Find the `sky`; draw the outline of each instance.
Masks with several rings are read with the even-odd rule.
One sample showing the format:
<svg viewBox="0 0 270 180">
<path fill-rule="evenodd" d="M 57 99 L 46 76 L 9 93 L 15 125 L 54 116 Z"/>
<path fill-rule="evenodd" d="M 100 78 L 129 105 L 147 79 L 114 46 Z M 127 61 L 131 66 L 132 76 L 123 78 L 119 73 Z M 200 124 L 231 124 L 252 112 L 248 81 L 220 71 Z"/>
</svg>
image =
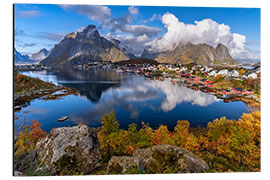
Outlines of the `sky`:
<svg viewBox="0 0 270 180">
<path fill-rule="evenodd" d="M 91 24 L 95 25 L 101 35 L 108 39 L 117 39 L 121 41 L 120 47 L 125 47 L 129 52 L 139 56 L 143 51 L 146 46 L 152 51 L 159 52 L 167 50 L 171 50 L 180 42 L 190 42 L 195 44 L 204 43 L 216 47 L 219 42 L 227 46 L 234 59 L 260 59 L 260 8 L 218 8 L 196 7 L 177 7 L 155 6 L 127 6 L 67 5 L 37 4 L 14 4 L 14 33 L 15 47 L 20 53 L 30 55 L 38 51 L 43 48 L 50 50 L 67 34 L 71 32 L 80 32 L 87 26 Z"/>
</svg>

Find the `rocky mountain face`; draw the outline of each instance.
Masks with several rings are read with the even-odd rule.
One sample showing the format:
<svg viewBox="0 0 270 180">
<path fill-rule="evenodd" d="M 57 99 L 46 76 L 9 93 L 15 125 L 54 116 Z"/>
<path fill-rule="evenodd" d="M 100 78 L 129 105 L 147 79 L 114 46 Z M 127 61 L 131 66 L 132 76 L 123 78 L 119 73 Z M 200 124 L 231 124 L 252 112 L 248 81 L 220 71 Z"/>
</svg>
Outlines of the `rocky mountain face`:
<svg viewBox="0 0 270 180">
<path fill-rule="evenodd" d="M 127 48 L 129 48 L 127 46 L 121 47 L 121 41 L 117 39 L 111 39 L 111 42 L 121 49 L 124 53 L 129 59 L 133 59 L 137 58 L 135 55 L 129 52 L 128 52 Z"/>
<path fill-rule="evenodd" d="M 48 56 L 50 52 L 45 48 L 42 49 L 38 52 L 37 53 L 33 53 L 30 58 L 31 60 L 40 61 L 44 59 Z"/>
<path fill-rule="evenodd" d="M 123 51 L 112 42 L 103 37 L 101 37 L 94 25 L 89 25 L 81 32 L 76 33 L 72 32 L 72 33 L 66 35 L 63 40 L 58 43 L 53 49 L 49 55 L 49 56 L 40 62 L 41 64 L 50 65 L 73 65 L 87 63 L 93 61 L 106 61 L 117 62 L 123 60 L 127 60 L 128 58 Z"/>
<path fill-rule="evenodd" d="M 14 48 L 14 60 L 15 64 L 32 64 L 36 62 L 37 61 L 30 60 L 30 57 L 27 55 L 23 55 Z"/>
<path fill-rule="evenodd" d="M 186 64 L 190 63 L 205 64 L 220 64 L 224 63 L 229 64 L 235 64 L 238 62 L 232 58 L 227 48 L 227 47 L 222 44 L 217 44 L 219 45 L 215 48 L 207 44 L 197 44 L 187 43 L 185 44 L 180 44 L 173 49 L 173 50 L 161 52 L 151 52 L 149 47 L 145 49 L 142 55 L 142 57 L 147 58 L 151 58 L 161 63 L 179 63 Z"/>
</svg>

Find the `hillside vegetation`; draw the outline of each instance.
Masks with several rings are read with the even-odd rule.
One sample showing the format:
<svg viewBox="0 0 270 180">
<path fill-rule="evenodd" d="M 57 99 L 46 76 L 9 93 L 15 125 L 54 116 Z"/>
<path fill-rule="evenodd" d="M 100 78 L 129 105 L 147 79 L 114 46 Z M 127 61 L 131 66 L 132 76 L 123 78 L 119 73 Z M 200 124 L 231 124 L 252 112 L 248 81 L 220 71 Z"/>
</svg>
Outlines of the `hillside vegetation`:
<svg viewBox="0 0 270 180">
<path fill-rule="evenodd" d="M 55 85 L 51 83 L 45 82 L 37 78 L 32 78 L 21 74 L 16 70 L 14 70 L 14 95 L 18 95 L 27 93 L 35 90 L 50 89 L 56 87 Z"/>
</svg>

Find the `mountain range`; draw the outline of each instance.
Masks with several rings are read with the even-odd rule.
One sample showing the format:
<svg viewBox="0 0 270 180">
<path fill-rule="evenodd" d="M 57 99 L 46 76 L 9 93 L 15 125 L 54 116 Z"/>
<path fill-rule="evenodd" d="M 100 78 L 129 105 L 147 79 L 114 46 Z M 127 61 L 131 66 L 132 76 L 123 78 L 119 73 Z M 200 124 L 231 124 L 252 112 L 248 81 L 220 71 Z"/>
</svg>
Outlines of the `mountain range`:
<svg viewBox="0 0 270 180">
<path fill-rule="evenodd" d="M 33 64 L 38 62 L 42 60 L 46 57 L 47 57 L 50 52 L 46 49 L 44 48 L 39 51 L 40 52 L 34 53 L 30 56 L 21 54 L 21 53 L 16 50 L 16 48 L 14 48 L 14 60 L 15 64 Z"/>
<path fill-rule="evenodd" d="M 218 44 L 216 48 L 207 44 L 196 44 L 188 43 L 182 44 L 184 43 L 180 43 L 172 50 L 171 50 L 160 52 L 151 52 L 150 48 L 149 47 L 145 49 L 142 55 L 143 58 L 149 58 L 154 59 L 160 63 L 170 63 L 175 64 L 179 63 L 186 64 L 192 63 L 203 64 L 220 64 L 224 63 L 229 64 L 235 64 L 238 62 L 237 61 L 233 59 L 228 50 L 227 47 L 222 44 Z"/>
<path fill-rule="evenodd" d="M 98 62 L 107 61 L 116 62 L 129 59 L 127 55 L 116 45 L 112 42 L 101 36 L 94 25 L 89 25 L 81 32 L 74 33 L 74 32 L 67 34 L 52 50 L 48 57 L 41 61 L 40 64 L 53 65 L 73 65 L 87 63 L 93 61 L 100 61 Z"/>
<path fill-rule="evenodd" d="M 79 32 L 73 32 L 68 34 L 57 44 L 54 47 L 48 55 L 39 63 L 47 65 L 71 65 L 82 64 L 95 61 L 101 62 L 105 61 L 116 62 L 137 58 L 136 56 L 128 52 L 125 47 L 120 48 L 120 41 L 116 39 L 109 40 L 104 37 L 100 35 L 95 25 L 88 25 L 83 31 Z M 148 58 L 153 59 L 160 63 L 179 63 L 186 64 L 190 63 L 205 64 L 237 64 L 238 62 L 232 58 L 227 47 L 222 44 L 218 44 L 216 48 L 207 44 L 201 44 L 183 43 L 179 42 L 179 43 L 174 49 L 166 51 L 158 52 L 153 52 L 151 47 L 146 47 L 144 51 L 141 56 L 143 58 Z"/>
</svg>

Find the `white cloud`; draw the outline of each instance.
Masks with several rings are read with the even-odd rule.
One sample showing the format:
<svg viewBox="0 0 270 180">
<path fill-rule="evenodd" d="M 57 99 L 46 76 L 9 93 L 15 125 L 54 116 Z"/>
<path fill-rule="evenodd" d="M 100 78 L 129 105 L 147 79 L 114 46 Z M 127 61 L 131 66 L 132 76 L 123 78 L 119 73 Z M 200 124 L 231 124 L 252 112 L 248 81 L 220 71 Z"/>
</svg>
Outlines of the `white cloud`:
<svg viewBox="0 0 270 180">
<path fill-rule="evenodd" d="M 154 110 L 160 110 L 160 109 L 164 112 L 168 112 L 172 110 L 179 104 L 184 102 L 188 102 L 194 105 L 201 106 L 206 106 L 220 100 L 218 100 L 215 96 L 204 93 L 200 91 L 195 91 L 188 88 L 182 85 L 174 84 L 169 81 L 164 81 L 160 82 L 151 80 L 148 80 L 143 77 L 137 76 L 132 77 L 127 79 L 121 82 L 121 87 L 111 88 L 106 91 L 106 96 L 103 96 L 95 107 L 86 113 L 86 114 L 94 119 L 100 119 L 104 114 L 109 112 L 113 109 L 120 107 L 124 109 L 129 112 L 131 118 L 136 118 L 139 116 L 139 112 L 138 107 L 133 105 L 133 103 L 140 102 L 140 106 L 148 107 Z M 153 107 L 151 103 L 147 102 L 149 100 L 156 100 L 160 100 L 156 107 Z M 109 94 L 110 98 L 106 98 Z M 133 85 L 136 84 L 136 86 Z"/>
<path fill-rule="evenodd" d="M 119 45 L 120 48 L 125 48 L 127 52 L 131 53 L 137 56 L 140 56 L 144 50 L 146 44 L 150 42 L 152 39 L 144 34 L 142 35 L 137 36 L 127 35 L 111 35 L 110 33 L 105 36 L 109 39 L 113 39 L 112 38 L 120 40 L 121 43 Z"/>
<path fill-rule="evenodd" d="M 65 34 L 58 33 L 44 32 L 40 32 L 35 36 L 37 37 L 50 40 L 58 42 L 59 41 L 63 39 L 64 35 Z"/>
<path fill-rule="evenodd" d="M 131 7 L 128 7 L 128 9 L 130 13 L 130 14 L 137 15 L 139 12 L 138 8 L 133 6 L 129 6 Z"/>
<path fill-rule="evenodd" d="M 125 24 L 127 25 L 120 26 L 119 29 L 123 32 L 124 32 L 130 33 L 137 36 L 145 35 L 149 37 L 151 37 L 158 34 L 161 30 L 159 28 L 153 27 L 142 25 L 133 25 Z"/>
<path fill-rule="evenodd" d="M 148 20 L 151 22 L 158 19 L 161 19 L 161 15 L 159 14 L 153 14 L 153 16 Z"/>
<path fill-rule="evenodd" d="M 75 33 L 79 33 L 83 31 L 85 28 L 86 27 L 82 27 L 78 28 L 75 32 Z"/>
<path fill-rule="evenodd" d="M 28 10 L 26 11 L 19 11 L 16 13 L 17 17 L 24 18 L 31 18 L 42 15 L 41 11 L 35 10 Z"/>
<path fill-rule="evenodd" d="M 220 24 L 215 21 L 211 19 L 204 19 L 200 21 L 195 21 L 194 24 L 186 24 L 182 22 L 174 15 L 170 13 L 165 13 L 161 19 L 163 24 L 167 31 L 163 36 L 155 38 L 152 42 L 148 43 L 147 45 L 151 46 L 151 50 L 156 51 L 163 51 L 170 50 L 174 49 L 176 45 L 180 42 L 185 43 L 190 42 L 195 44 L 204 43 L 208 44 L 214 47 L 221 43 L 228 47 L 231 54 L 234 58 L 238 58 L 249 51 L 245 48 L 246 36 L 236 33 L 232 33 L 229 26 L 224 24 Z"/>
<path fill-rule="evenodd" d="M 111 9 L 110 8 L 106 6 L 96 5 L 58 5 L 65 10 L 74 12 L 78 14 L 85 15 L 89 18 L 95 21 L 99 22 L 103 22 L 108 20 L 112 17 L 111 13 Z"/>
</svg>

